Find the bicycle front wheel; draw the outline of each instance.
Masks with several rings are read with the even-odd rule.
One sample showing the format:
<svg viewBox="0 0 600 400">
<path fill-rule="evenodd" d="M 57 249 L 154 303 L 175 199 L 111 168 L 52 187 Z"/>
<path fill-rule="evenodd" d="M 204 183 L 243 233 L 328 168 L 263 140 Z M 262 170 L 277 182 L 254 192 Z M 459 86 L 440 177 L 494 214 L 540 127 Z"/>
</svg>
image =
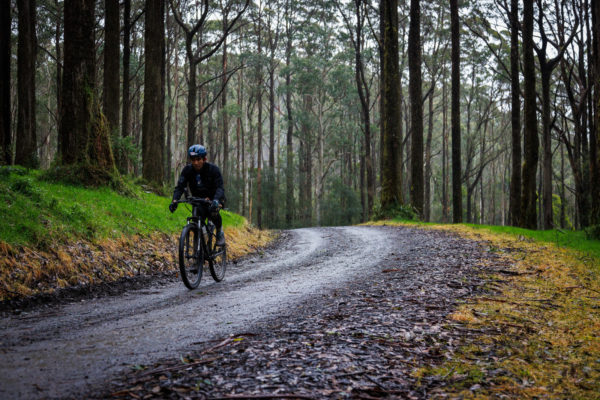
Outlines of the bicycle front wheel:
<svg viewBox="0 0 600 400">
<path fill-rule="evenodd" d="M 227 260 L 226 246 L 215 246 L 213 251 L 213 255 L 210 260 L 209 264 L 209 268 L 211 275 L 216 282 L 219 282 L 223 280 L 225 275 Z"/>
<path fill-rule="evenodd" d="M 199 284 L 202 277 L 204 258 L 202 248 L 199 244 L 200 237 L 198 227 L 192 224 L 188 224 L 183 228 L 179 242 L 179 264 L 182 281 L 187 288 L 191 290 L 196 288 Z"/>
</svg>

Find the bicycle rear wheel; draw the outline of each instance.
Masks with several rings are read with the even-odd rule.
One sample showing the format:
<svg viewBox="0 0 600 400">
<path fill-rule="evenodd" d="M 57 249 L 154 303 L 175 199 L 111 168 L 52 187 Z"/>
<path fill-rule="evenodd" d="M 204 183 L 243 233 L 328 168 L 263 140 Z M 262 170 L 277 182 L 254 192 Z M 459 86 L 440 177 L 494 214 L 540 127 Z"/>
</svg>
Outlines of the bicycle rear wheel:
<svg viewBox="0 0 600 400">
<path fill-rule="evenodd" d="M 216 282 L 221 282 L 224 278 L 226 269 L 227 261 L 227 257 L 226 246 L 215 246 L 213 251 L 213 255 L 209 262 L 209 268 L 211 275 Z"/>
<path fill-rule="evenodd" d="M 199 244 L 200 237 L 198 227 L 192 224 L 188 224 L 183 228 L 179 242 L 179 264 L 182 281 L 187 288 L 191 290 L 197 287 L 201 281 L 203 269 L 204 259 L 202 248 Z"/>
</svg>

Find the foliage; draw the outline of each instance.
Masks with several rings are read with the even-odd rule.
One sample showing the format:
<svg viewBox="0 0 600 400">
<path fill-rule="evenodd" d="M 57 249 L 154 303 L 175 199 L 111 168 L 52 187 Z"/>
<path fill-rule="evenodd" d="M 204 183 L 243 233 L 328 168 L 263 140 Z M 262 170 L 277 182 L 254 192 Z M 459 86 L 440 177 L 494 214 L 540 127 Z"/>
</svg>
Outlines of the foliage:
<svg viewBox="0 0 600 400">
<path fill-rule="evenodd" d="M 600 224 L 598 225 L 594 225 L 587 228 L 584 231 L 588 239 L 599 240 L 600 240 Z"/>
<path fill-rule="evenodd" d="M 352 188 L 345 185 L 338 179 L 334 179 L 329 189 L 326 200 L 323 205 L 323 225 L 345 225 L 359 222 L 362 210 L 359 196 Z"/>
<path fill-rule="evenodd" d="M 418 214 L 414 207 L 408 204 L 399 204 L 397 203 L 389 207 L 383 208 L 379 203 L 374 206 L 372 220 L 389 220 L 391 219 L 405 221 L 414 221 L 418 220 Z"/>
</svg>

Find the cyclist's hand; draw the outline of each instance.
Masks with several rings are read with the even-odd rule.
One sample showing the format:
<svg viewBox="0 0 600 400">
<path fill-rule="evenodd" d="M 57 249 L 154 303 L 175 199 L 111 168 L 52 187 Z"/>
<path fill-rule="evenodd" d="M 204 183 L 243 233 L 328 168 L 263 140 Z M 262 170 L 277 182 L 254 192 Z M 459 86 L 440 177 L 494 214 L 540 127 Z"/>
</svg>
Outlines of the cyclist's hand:
<svg viewBox="0 0 600 400">
<path fill-rule="evenodd" d="M 169 204 L 169 209 L 172 214 L 177 208 L 178 204 L 175 202 L 173 202 Z"/>
<path fill-rule="evenodd" d="M 213 200 L 211 205 L 210 207 L 212 211 L 218 211 L 219 209 L 220 204 L 219 204 L 218 200 Z"/>
</svg>

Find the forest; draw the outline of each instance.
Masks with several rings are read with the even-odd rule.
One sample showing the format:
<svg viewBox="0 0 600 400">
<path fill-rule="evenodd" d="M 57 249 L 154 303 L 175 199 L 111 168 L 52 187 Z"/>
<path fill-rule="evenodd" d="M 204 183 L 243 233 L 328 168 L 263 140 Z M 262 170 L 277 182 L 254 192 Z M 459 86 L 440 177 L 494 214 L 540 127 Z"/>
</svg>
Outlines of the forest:
<svg viewBox="0 0 600 400">
<path fill-rule="evenodd" d="M 118 176 L 128 176 L 168 195 L 187 160 L 187 148 L 196 142 L 207 146 L 209 161 L 219 166 L 224 177 L 228 209 L 241 214 L 258 227 L 273 228 L 352 224 L 376 218 L 398 216 L 426 221 L 510 225 L 533 229 L 579 229 L 600 224 L 600 0 L 487 0 L 483 1 L 355 0 L 9 0 L 0 3 L 0 164 L 34 168 L 86 184 L 103 185 Z"/>
</svg>

